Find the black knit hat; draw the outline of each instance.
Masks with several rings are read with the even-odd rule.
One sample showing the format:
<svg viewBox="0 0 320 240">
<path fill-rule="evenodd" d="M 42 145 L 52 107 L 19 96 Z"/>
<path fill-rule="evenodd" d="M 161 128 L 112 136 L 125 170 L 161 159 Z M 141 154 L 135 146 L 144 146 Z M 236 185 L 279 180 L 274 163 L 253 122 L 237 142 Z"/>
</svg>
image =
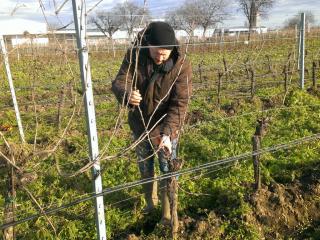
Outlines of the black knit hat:
<svg viewBox="0 0 320 240">
<path fill-rule="evenodd" d="M 162 22 L 151 22 L 148 27 L 147 40 L 150 45 L 155 46 L 161 46 L 161 48 L 163 48 L 171 50 L 175 47 L 171 45 L 176 45 L 176 41 L 175 34 L 173 29 L 168 23 Z"/>
</svg>

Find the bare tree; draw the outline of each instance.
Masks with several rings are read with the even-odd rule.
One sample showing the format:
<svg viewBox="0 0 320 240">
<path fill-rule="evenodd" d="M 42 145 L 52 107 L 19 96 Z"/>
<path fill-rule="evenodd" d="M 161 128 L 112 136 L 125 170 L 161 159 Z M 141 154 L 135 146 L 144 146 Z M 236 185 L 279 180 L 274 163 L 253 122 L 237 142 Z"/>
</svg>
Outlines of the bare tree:
<svg viewBox="0 0 320 240">
<path fill-rule="evenodd" d="M 247 19 L 249 24 L 249 32 L 252 28 L 257 27 L 257 20 L 258 16 L 262 17 L 266 17 L 267 16 L 267 12 L 273 5 L 275 1 L 276 0 L 237 0 L 240 6 L 240 10 L 243 12 Z"/>
<path fill-rule="evenodd" d="M 185 0 L 183 4 L 176 9 L 168 13 L 167 17 L 168 21 L 174 28 L 179 29 L 186 31 L 189 36 L 193 36 L 194 30 L 198 27 L 203 27 L 203 36 L 204 36 L 208 28 L 214 26 L 219 22 L 223 21 L 226 15 L 225 9 L 227 5 L 226 0 Z"/>
<path fill-rule="evenodd" d="M 194 4 L 196 9 L 199 14 L 199 16 L 197 16 L 197 21 L 199 25 L 203 28 L 203 36 L 204 38 L 206 32 L 209 27 L 214 27 L 218 23 L 222 22 L 226 17 L 227 16 L 226 11 L 227 4 L 226 0 L 194 0 Z"/>
<path fill-rule="evenodd" d="M 182 6 L 172 11 L 167 14 L 167 21 L 176 29 L 180 29 L 186 31 L 187 34 L 192 37 L 194 33 L 195 28 L 200 25 L 199 24 L 199 20 L 198 18 L 200 14 L 199 9 L 195 7 L 195 6 L 194 2 L 190 2 L 186 1 L 182 4 Z"/>
<path fill-rule="evenodd" d="M 108 37 L 109 40 L 111 40 L 114 33 L 118 30 L 119 30 L 122 24 L 121 18 L 118 14 L 120 13 L 115 10 L 117 9 L 114 9 L 108 12 L 104 11 L 102 11 L 96 12 L 95 16 L 92 17 L 89 21 L 89 22 L 94 24 L 104 35 Z"/>
<path fill-rule="evenodd" d="M 294 16 L 290 18 L 285 21 L 284 26 L 286 28 L 293 28 L 297 25 L 299 25 L 301 18 L 301 13 L 303 12 L 300 12 Z M 310 11 L 307 11 L 305 12 L 306 24 L 314 24 L 315 22 L 315 18 L 314 14 Z"/>
<path fill-rule="evenodd" d="M 137 5 L 135 2 L 131 1 L 125 1 L 125 2 L 121 4 L 121 3 L 117 4 L 115 8 L 119 9 L 118 10 L 119 16 L 121 17 L 122 21 L 122 26 L 126 29 L 129 36 L 129 38 L 131 38 L 133 34 L 135 28 L 139 27 L 139 25 L 148 22 L 150 15 L 148 9 L 144 9 L 144 7 Z"/>
</svg>

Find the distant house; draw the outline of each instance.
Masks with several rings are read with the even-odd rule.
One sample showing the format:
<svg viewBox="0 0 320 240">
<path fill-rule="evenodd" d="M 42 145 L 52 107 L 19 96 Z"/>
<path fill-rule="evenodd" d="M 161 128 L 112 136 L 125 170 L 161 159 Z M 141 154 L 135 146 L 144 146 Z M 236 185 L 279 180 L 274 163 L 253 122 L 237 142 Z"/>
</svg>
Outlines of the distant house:
<svg viewBox="0 0 320 240">
<path fill-rule="evenodd" d="M 239 34 L 248 33 L 249 33 L 249 28 L 247 27 L 230 27 L 232 28 L 227 28 L 217 29 L 216 32 L 219 33 L 223 32 L 225 34 L 229 36 L 235 36 Z M 265 33 L 267 33 L 268 30 L 267 27 L 253 27 L 252 29 L 251 27 L 251 32 L 260 34 Z"/>
<path fill-rule="evenodd" d="M 87 29 L 87 40 L 88 44 L 97 45 L 95 44 L 100 44 L 109 40 L 107 36 L 103 34 L 100 30 L 96 29 Z M 61 40 L 72 41 L 76 42 L 75 41 L 76 37 L 76 33 L 74 29 L 63 29 L 65 30 L 61 30 L 52 32 L 48 32 L 48 35 L 50 39 L 50 41 L 53 40 L 53 36 Z M 112 39 L 116 41 L 114 42 L 120 43 L 127 42 L 128 40 L 128 35 L 126 31 L 122 30 L 117 30 L 112 37 Z M 138 30 L 134 31 L 137 32 Z M 136 34 L 135 32 L 134 35 Z"/>
<path fill-rule="evenodd" d="M 3 35 L 6 41 L 13 46 L 27 44 L 32 44 L 30 43 L 37 44 L 46 45 L 49 41 L 47 35 L 46 37 L 47 31 L 47 26 L 45 23 L 41 23 L 36 21 L 29 20 L 17 18 L 11 18 L 13 19 L 0 20 L 0 34 Z"/>
</svg>

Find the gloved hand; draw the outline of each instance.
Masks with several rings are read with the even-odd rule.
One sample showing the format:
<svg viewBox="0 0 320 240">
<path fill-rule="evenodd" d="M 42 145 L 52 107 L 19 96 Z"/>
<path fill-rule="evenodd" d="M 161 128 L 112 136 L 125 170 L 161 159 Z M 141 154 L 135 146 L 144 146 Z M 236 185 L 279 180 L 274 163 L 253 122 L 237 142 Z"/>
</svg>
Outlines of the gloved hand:
<svg viewBox="0 0 320 240">
<path fill-rule="evenodd" d="M 172 146 L 171 142 L 170 137 L 171 136 L 163 135 L 160 142 L 159 147 L 161 149 L 163 149 L 167 156 L 168 155 L 172 153 Z"/>
</svg>

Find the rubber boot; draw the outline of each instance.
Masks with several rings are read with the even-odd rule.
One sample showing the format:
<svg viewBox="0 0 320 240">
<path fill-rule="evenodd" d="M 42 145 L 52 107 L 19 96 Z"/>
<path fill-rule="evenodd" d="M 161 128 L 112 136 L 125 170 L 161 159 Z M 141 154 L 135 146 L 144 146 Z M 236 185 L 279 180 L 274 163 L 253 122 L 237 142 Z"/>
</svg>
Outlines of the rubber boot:
<svg viewBox="0 0 320 240">
<path fill-rule="evenodd" d="M 158 204 L 157 187 L 157 181 L 153 181 L 155 182 L 148 183 L 143 185 L 143 189 L 146 202 L 146 207 L 142 210 L 143 214 L 148 214 L 153 211 Z"/>
<path fill-rule="evenodd" d="M 161 191 L 160 189 L 161 195 L 161 201 L 162 213 L 161 224 L 166 225 L 170 225 L 171 223 L 171 218 L 170 205 L 168 188 L 167 184 L 167 180 L 162 180 L 160 183 Z"/>
</svg>

